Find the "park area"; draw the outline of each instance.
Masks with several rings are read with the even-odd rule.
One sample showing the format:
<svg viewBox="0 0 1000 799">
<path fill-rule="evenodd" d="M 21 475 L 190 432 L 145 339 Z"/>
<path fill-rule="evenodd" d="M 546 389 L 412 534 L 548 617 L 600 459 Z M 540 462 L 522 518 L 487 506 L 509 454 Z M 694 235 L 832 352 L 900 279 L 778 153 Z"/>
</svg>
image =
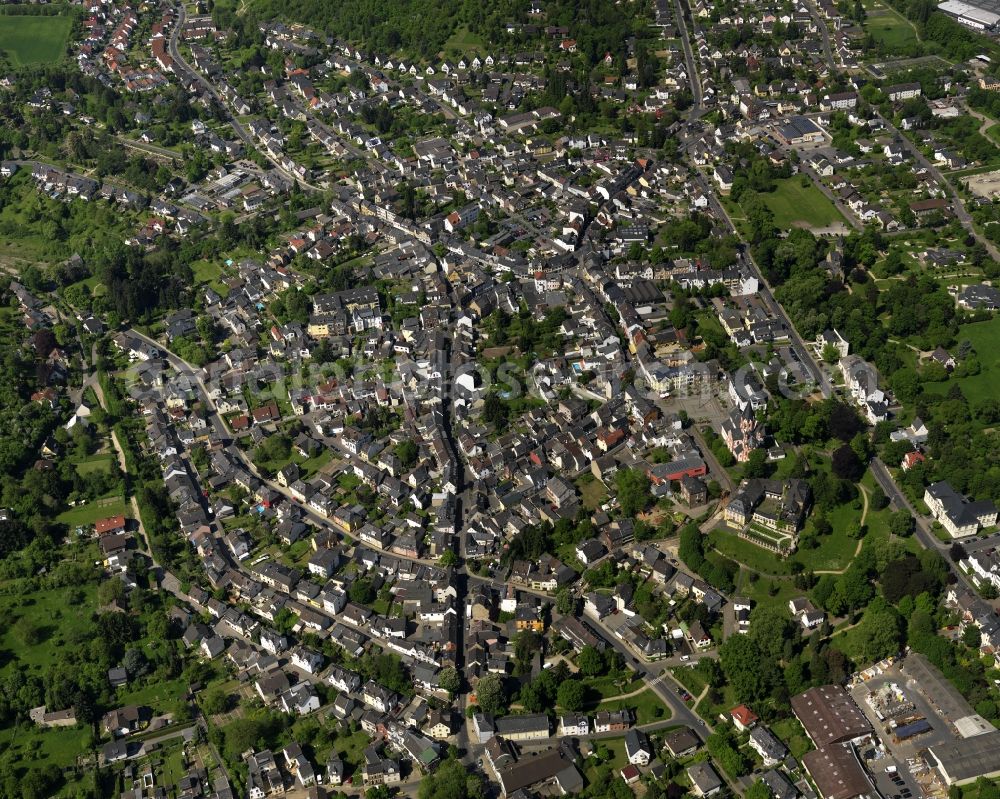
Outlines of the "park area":
<svg viewBox="0 0 1000 799">
<path fill-rule="evenodd" d="M 34 15 L 2 15 L 0 19 L 0 51 L 15 67 L 54 62 L 63 57 L 67 40 L 74 20 L 68 16 Z"/>
<path fill-rule="evenodd" d="M 824 228 L 844 223 L 843 218 L 834 206 L 818 188 L 810 182 L 804 186 L 801 176 L 777 181 L 775 191 L 762 193 L 760 196 L 774 216 L 774 223 L 779 230 L 787 230 L 794 227 L 817 228 Z"/>
<path fill-rule="evenodd" d="M 956 340 L 960 342 L 968 340 L 971 344 L 980 365 L 980 373 L 961 377 L 952 376 L 946 381 L 925 384 L 926 390 L 936 394 L 946 394 L 953 385 L 958 385 L 969 402 L 975 404 L 984 400 L 1000 396 L 1000 317 L 995 317 L 988 321 L 965 324 L 960 327 Z"/>
</svg>

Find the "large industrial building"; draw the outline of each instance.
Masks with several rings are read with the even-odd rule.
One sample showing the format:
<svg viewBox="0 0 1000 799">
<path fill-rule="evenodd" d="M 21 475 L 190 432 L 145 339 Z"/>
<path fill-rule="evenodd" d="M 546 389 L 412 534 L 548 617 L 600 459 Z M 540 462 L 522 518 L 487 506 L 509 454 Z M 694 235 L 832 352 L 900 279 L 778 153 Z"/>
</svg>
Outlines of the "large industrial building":
<svg viewBox="0 0 1000 799">
<path fill-rule="evenodd" d="M 947 785 L 960 785 L 973 782 L 980 777 L 992 778 L 1000 775 L 1000 729 L 984 734 L 930 747 L 928 751 L 935 762 L 937 770 Z"/>
<path fill-rule="evenodd" d="M 994 31 L 1000 22 L 1000 5 L 992 0 L 983 0 L 975 5 L 957 0 L 946 0 L 938 5 L 938 9 L 952 17 L 962 24 L 977 31 Z"/>
<path fill-rule="evenodd" d="M 834 744 L 806 753 L 802 758 L 802 762 L 823 799 L 875 799 L 879 795 L 860 762 L 852 744 Z"/>
<path fill-rule="evenodd" d="M 818 749 L 837 743 L 850 742 L 871 734 L 874 730 L 864 713 L 847 691 L 839 685 L 828 685 L 812 688 L 791 698 L 792 709 L 807 734 Z"/>
</svg>

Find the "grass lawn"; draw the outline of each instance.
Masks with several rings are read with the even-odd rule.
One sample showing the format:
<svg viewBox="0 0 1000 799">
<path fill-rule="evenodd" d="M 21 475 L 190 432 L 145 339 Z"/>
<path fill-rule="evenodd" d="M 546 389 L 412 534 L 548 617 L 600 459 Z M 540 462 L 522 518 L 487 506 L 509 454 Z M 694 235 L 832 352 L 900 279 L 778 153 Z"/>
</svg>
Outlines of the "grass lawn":
<svg viewBox="0 0 1000 799">
<path fill-rule="evenodd" d="M 335 750 L 348 767 L 346 777 L 362 766 L 364 762 L 363 752 L 370 744 L 369 736 L 364 731 L 359 729 L 356 733 L 346 736 L 338 735 L 332 749 Z M 325 763 L 331 750 L 329 748 L 326 752 L 317 751 L 317 762 Z"/>
<path fill-rule="evenodd" d="M 801 186 L 801 175 L 779 181 L 774 192 L 762 193 L 761 197 L 774 215 L 775 225 L 780 229 L 788 229 L 794 227 L 826 227 L 844 221 L 840 213 L 815 185 Z"/>
<path fill-rule="evenodd" d="M 594 510 L 607 500 L 608 496 L 608 492 L 605 484 L 590 475 L 592 479 L 581 478 L 577 482 L 577 486 L 580 491 L 583 505 L 589 510 Z"/>
<path fill-rule="evenodd" d="M 722 691 L 721 701 L 714 705 L 709 701 L 712 692 L 709 692 L 697 705 L 695 709 L 697 714 L 713 723 L 722 713 L 726 713 L 738 704 L 734 691 L 730 685 L 725 685 Z"/>
<path fill-rule="evenodd" d="M 866 31 L 877 41 L 881 42 L 893 50 L 902 50 L 918 43 L 916 34 L 912 26 L 904 19 L 889 8 L 875 10 L 869 14 L 865 24 Z"/>
<path fill-rule="evenodd" d="M 148 706 L 156 712 L 169 711 L 176 701 L 184 696 L 187 691 L 187 683 L 182 677 L 171 681 L 157 681 L 132 689 L 130 685 L 119 690 L 119 705 L 125 705 L 132 704 L 140 706 Z"/>
<path fill-rule="evenodd" d="M 223 275 L 224 271 L 222 265 L 214 260 L 201 259 L 192 263 L 191 266 L 195 283 L 200 284 L 216 282 Z"/>
<path fill-rule="evenodd" d="M 122 497 L 106 497 L 69 509 L 57 516 L 57 521 L 66 524 L 71 527 L 92 525 L 98 519 L 127 513 L 127 505 Z"/>
<path fill-rule="evenodd" d="M 778 558 L 775 554 L 737 536 L 736 532 L 724 526 L 720 526 L 709 533 L 709 541 L 716 550 L 727 557 L 740 563 L 755 571 L 765 574 L 774 575 L 788 575 L 792 573 L 788 561 Z"/>
<path fill-rule="evenodd" d="M 447 57 L 453 49 L 461 53 L 472 55 L 475 51 L 480 51 L 484 49 L 484 43 L 482 37 L 470 31 L 465 25 L 457 27 L 455 31 L 445 43 L 443 51 Z"/>
<path fill-rule="evenodd" d="M 684 686 L 693 697 L 697 698 L 705 688 L 707 683 L 698 670 L 687 666 L 678 666 L 670 670 L 672 675 L 680 684 Z"/>
<path fill-rule="evenodd" d="M 0 49 L 12 62 L 15 66 L 55 62 L 64 56 L 67 39 L 73 24 L 72 18 L 68 16 L 0 16 Z"/>
<path fill-rule="evenodd" d="M 793 757 L 797 759 L 813 748 L 799 722 L 794 718 L 787 718 L 776 722 L 771 725 L 772 732 L 787 745 Z"/>
<path fill-rule="evenodd" d="M 590 758 L 586 761 L 584 773 L 588 783 L 594 782 L 598 777 L 598 767 L 605 766 L 609 767 L 615 772 L 626 766 L 628 762 L 625 750 L 624 738 L 594 740 L 595 751 L 606 749 L 609 755 L 608 759 L 600 761 L 595 757 Z"/>
<path fill-rule="evenodd" d="M 18 768 L 32 768 L 50 764 L 65 768 L 73 766 L 78 756 L 87 754 L 91 731 L 83 727 L 67 728 L 39 729 L 29 722 L 0 729 L 0 747 Z M 68 773 L 67 783 L 55 796 L 76 796 L 77 785 Z"/>
<path fill-rule="evenodd" d="M 179 741 L 167 743 L 167 751 L 161 750 L 158 754 L 162 759 L 160 774 L 161 782 L 166 785 L 176 785 L 185 775 L 183 748 Z"/>
<path fill-rule="evenodd" d="M 752 579 L 754 576 L 748 569 L 744 568 L 737 579 L 736 594 L 750 598 L 755 605 L 765 605 L 787 609 L 787 604 L 790 599 L 803 595 L 803 591 L 795 588 L 792 578 L 762 576 Z"/>
<path fill-rule="evenodd" d="M 333 449 L 325 449 L 318 455 L 311 458 L 299 461 L 297 457 L 297 452 L 295 458 L 299 464 L 301 471 L 305 473 L 308 477 L 312 477 L 331 461 L 333 457 Z"/>
<path fill-rule="evenodd" d="M 864 662 L 862 655 L 861 643 L 858 639 L 859 633 L 859 628 L 855 626 L 848 629 L 844 627 L 842 632 L 837 630 L 831 638 L 831 644 L 848 658 L 855 661 Z"/>
<path fill-rule="evenodd" d="M 651 688 L 627 699 L 613 700 L 601 703 L 594 709 L 598 711 L 609 710 L 619 710 L 629 708 L 635 711 L 636 725 L 643 725 L 668 720 L 672 714 L 670 710 Z"/>
<path fill-rule="evenodd" d="M 16 596 L 0 595 L 0 612 L 5 622 L 0 637 L 0 676 L 17 670 L 23 674 L 48 668 L 59 656 L 69 637 L 85 633 L 90 628 L 90 616 L 96 604 L 96 584 L 54 589 Z M 23 640 L 26 626 L 33 621 L 40 629 L 37 643 L 28 644 Z"/>
<path fill-rule="evenodd" d="M 105 453 L 101 454 L 95 454 L 76 464 L 76 470 L 79 475 L 87 475 L 99 471 L 106 472 L 110 471 L 112 465 L 115 460 L 115 456 L 110 453 Z"/>
<path fill-rule="evenodd" d="M 938 394 L 947 393 L 953 383 L 958 383 L 969 402 L 974 404 L 982 400 L 1000 396 L 1000 316 L 987 321 L 961 325 L 956 341 L 970 340 L 981 366 L 980 374 L 960 378 L 952 377 L 946 381 L 925 384 L 926 390 Z"/>
<path fill-rule="evenodd" d="M 643 679 L 636 679 L 623 681 L 610 676 L 586 678 L 584 682 L 589 692 L 595 697 L 599 696 L 601 700 L 611 697 L 629 693 L 639 689 L 643 684 Z"/>
<path fill-rule="evenodd" d="M 705 310 L 696 314 L 698 334 L 703 337 L 706 332 L 713 331 L 716 337 L 725 340 L 729 338 L 725 332 L 714 311 Z"/>
<path fill-rule="evenodd" d="M 795 554 L 794 559 L 804 564 L 808 570 L 839 570 L 847 567 L 854 555 L 859 541 L 846 535 L 846 530 L 851 521 L 859 520 L 862 512 L 849 503 L 840 506 L 829 513 L 827 517 L 833 528 L 832 534 L 819 538 L 819 546 L 814 549 L 801 549 Z"/>
</svg>

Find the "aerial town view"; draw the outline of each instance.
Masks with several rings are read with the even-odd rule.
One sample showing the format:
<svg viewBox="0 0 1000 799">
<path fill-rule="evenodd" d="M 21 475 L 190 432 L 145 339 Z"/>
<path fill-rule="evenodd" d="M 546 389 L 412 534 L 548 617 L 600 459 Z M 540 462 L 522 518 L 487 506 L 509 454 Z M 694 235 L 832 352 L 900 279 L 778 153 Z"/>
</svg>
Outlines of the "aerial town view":
<svg viewBox="0 0 1000 799">
<path fill-rule="evenodd" d="M 704 799 L 1000 799 L 1000 0 L 41 0 L 0 6 L 0 799 Z"/>
</svg>

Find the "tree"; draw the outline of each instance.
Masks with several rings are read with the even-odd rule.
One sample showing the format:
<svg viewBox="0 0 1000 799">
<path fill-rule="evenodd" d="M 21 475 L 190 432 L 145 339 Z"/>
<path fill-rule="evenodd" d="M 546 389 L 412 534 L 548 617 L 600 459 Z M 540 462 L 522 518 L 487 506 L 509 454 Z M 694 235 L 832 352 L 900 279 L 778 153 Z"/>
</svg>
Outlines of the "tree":
<svg viewBox="0 0 1000 799">
<path fill-rule="evenodd" d="M 438 561 L 439 565 L 446 568 L 449 567 L 453 567 L 457 565 L 459 561 L 459 557 L 454 551 L 449 549 L 442 553 L 442 554 Z"/>
<path fill-rule="evenodd" d="M 215 685 L 204 692 L 201 697 L 201 704 L 204 712 L 208 715 L 217 715 L 228 711 L 230 707 L 230 696 L 221 686 Z"/>
<path fill-rule="evenodd" d="M 490 393 L 484 400 L 482 415 L 483 421 L 501 429 L 506 425 L 508 413 L 508 407 L 504 401 L 495 393 Z"/>
<path fill-rule="evenodd" d="M 557 590 L 555 597 L 555 605 L 557 612 L 563 615 L 572 615 L 576 606 L 576 600 L 571 591 L 564 586 Z"/>
<path fill-rule="evenodd" d="M 605 662 L 601 653 L 594 646 L 585 645 L 577 656 L 577 665 L 581 673 L 586 676 L 594 676 L 603 673 L 605 669 Z"/>
<path fill-rule="evenodd" d="M 503 682 L 499 675 L 490 673 L 483 676 L 476 686 L 476 700 L 483 712 L 493 715 L 498 714 L 506 710 L 507 702 L 507 697 Z"/>
<path fill-rule="evenodd" d="M 856 560 L 844 574 L 840 575 L 836 583 L 835 594 L 843 609 L 850 610 L 856 610 L 865 606 L 874 594 L 874 589 L 871 584 L 865 567 Z M 827 608 L 834 612 L 834 604 Z"/>
<path fill-rule="evenodd" d="M 747 636 L 735 635 L 726 640 L 720 648 L 720 664 L 737 700 L 741 702 L 754 702 L 766 698 L 774 684 L 776 672 L 775 663 L 767 660 L 757 644 Z"/>
<path fill-rule="evenodd" d="M 785 609 L 769 605 L 758 605 L 751 611 L 748 635 L 758 647 L 765 657 L 777 662 L 783 655 L 785 641 L 791 638 L 796 631 Z"/>
<path fill-rule="evenodd" d="M 370 578 L 366 577 L 360 577 L 353 582 L 348 590 L 349 597 L 353 603 L 365 605 L 373 602 L 376 597 L 376 591 Z"/>
<path fill-rule="evenodd" d="M 122 665 L 131 678 L 144 674 L 148 668 L 148 662 L 146 657 L 141 649 L 134 647 L 126 650 L 122 660 Z"/>
<path fill-rule="evenodd" d="M 836 364 L 840 359 L 840 350 L 833 343 L 828 343 L 824 345 L 821 356 L 824 362 L 831 365 Z"/>
<path fill-rule="evenodd" d="M 418 446 L 411 440 L 408 439 L 399 443 L 395 448 L 395 453 L 404 468 L 410 468 L 416 463 L 418 455 Z"/>
<path fill-rule="evenodd" d="M 758 779 L 750 787 L 745 794 L 745 799 L 772 799 L 772 794 L 770 789 L 762 780 Z"/>
<path fill-rule="evenodd" d="M 106 606 L 112 604 L 112 602 L 121 602 L 125 599 L 126 593 L 124 582 L 118 579 L 110 579 L 103 582 L 99 585 L 97 595 L 99 606 Z"/>
<path fill-rule="evenodd" d="M 767 452 L 762 448 L 757 448 L 752 451 L 744 466 L 744 477 L 749 479 L 766 477 L 771 473 L 771 468 L 767 458 Z"/>
<path fill-rule="evenodd" d="M 566 710 L 572 712 L 576 712 L 582 709 L 585 703 L 587 690 L 583 683 L 579 680 L 571 679 L 563 682 L 559 685 L 557 693 L 557 700 L 559 705 Z"/>
<path fill-rule="evenodd" d="M 982 634 L 979 628 L 973 624 L 967 624 L 963 631 L 962 638 L 963 643 L 972 649 L 979 649 L 982 642 Z"/>
<path fill-rule="evenodd" d="M 461 678 L 455 667 L 444 667 L 438 675 L 439 684 L 441 688 L 449 693 L 449 696 L 454 697 L 459 691 L 461 687 Z"/>
<path fill-rule="evenodd" d="M 907 510 L 901 510 L 892 513 L 889 522 L 889 529 L 892 534 L 901 537 L 908 537 L 913 533 L 915 525 L 912 515 Z"/>
<path fill-rule="evenodd" d="M 624 468 L 617 471 L 614 478 L 617 496 L 623 515 L 629 518 L 633 518 L 648 507 L 652 499 L 649 477 L 639 469 Z"/>
<path fill-rule="evenodd" d="M 867 662 L 875 662 L 899 652 L 901 641 L 901 629 L 900 618 L 896 610 L 881 597 L 876 597 L 867 607 L 857 630 L 856 634 L 861 653 Z"/>
<path fill-rule="evenodd" d="M 435 771 L 422 777 L 418 791 L 418 799 L 482 799 L 483 789 L 481 778 L 473 772 L 469 771 L 461 761 L 449 758 L 439 765 Z"/>
<path fill-rule="evenodd" d="M 836 449 L 833 453 L 832 458 L 832 467 L 834 474 L 845 480 L 856 481 L 860 479 L 864 472 L 864 465 L 853 448 L 848 444 L 844 444 Z"/>
</svg>

